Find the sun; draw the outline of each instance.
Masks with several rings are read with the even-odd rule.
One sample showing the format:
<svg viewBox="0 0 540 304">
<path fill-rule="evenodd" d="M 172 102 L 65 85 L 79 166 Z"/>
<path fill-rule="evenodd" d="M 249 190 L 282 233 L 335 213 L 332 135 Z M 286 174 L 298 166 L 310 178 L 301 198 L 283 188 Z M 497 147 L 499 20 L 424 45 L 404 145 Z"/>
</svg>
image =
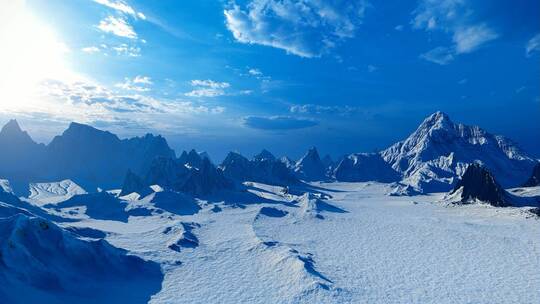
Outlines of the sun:
<svg viewBox="0 0 540 304">
<path fill-rule="evenodd" d="M 0 52 L 0 110 L 6 111 L 13 110 L 20 110 L 40 106 L 40 101 L 32 96 L 40 84 L 46 79 L 67 80 L 73 79 L 77 76 L 71 70 L 66 62 L 66 57 L 71 51 L 60 39 L 53 28 L 42 22 L 34 16 L 24 1 L 15 0 L 8 3 L 3 3 L 0 25 L 0 39 L 1 43 Z"/>
</svg>

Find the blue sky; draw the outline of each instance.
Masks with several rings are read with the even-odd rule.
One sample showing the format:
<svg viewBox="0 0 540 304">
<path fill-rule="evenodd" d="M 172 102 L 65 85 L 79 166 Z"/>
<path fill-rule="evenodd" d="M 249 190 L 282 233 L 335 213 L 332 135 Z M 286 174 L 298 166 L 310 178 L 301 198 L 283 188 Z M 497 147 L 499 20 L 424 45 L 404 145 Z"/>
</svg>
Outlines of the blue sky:
<svg viewBox="0 0 540 304">
<path fill-rule="evenodd" d="M 1 72 L 0 123 L 14 117 L 39 141 L 47 142 L 74 120 L 127 136 L 151 132 L 163 134 L 176 150 L 195 148 L 206 151 L 219 160 L 231 149 L 250 155 L 263 148 L 298 158 L 310 145 L 334 156 L 354 152 L 366 152 L 384 148 L 409 135 L 424 117 L 437 110 L 447 112 L 454 121 L 479 125 L 489 131 L 512 138 L 533 155 L 540 155 L 540 1 L 413 0 L 381 3 L 374 1 L 314 1 L 260 0 L 241 1 L 43 0 L 16 1 L 2 5 L 2 39 L 8 47 L 0 52 L 0 64 L 8 66 Z"/>
</svg>

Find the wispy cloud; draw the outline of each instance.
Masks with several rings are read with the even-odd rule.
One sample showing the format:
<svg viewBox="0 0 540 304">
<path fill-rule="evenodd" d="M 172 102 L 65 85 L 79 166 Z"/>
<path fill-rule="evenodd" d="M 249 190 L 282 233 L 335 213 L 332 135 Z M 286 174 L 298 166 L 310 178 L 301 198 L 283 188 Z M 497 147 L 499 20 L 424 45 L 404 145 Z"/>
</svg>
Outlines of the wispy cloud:
<svg viewBox="0 0 540 304">
<path fill-rule="evenodd" d="M 97 3 L 113 9 L 120 13 L 130 15 L 135 18 L 139 18 L 144 20 L 147 18 L 146 17 L 143 13 L 135 11 L 126 1 L 120 0 L 115 1 L 107 0 L 92 0 Z"/>
<path fill-rule="evenodd" d="M 458 55 L 470 53 L 478 49 L 489 42 L 496 39 L 500 36 L 485 23 L 480 23 L 473 21 L 474 10 L 470 6 L 468 0 L 421 0 L 418 6 L 413 12 L 414 17 L 411 23 L 413 28 L 418 30 L 422 29 L 429 32 L 438 31 L 447 34 L 451 34 L 453 44 L 446 46 L 439 46 L 421 55 L 420 58 L 442 65 L 448 64 L 455 59 Z"/>
<path fill-rule="evenodd" d="M 531 56 L 533 52 L 540 52 L 540 33 L 539 33 L 529 40 L 525 48 L 526 50 L 526 54 L 527 56 Z"/>
<path fill-rule="evenodd" d="M 118 55 L 122 55 L 130 57 L 137 57 L 141 56 L 141 50 L 139 47 L 135 46 L 131 46 L 127 44 L 121 44 L 117 46 L 113 46 L 112 48 L 116 53 Z"/>
<path fill-rule="evenodd" d="M 97 28 L 106 33 L 110 33 L 115 35 L 121 37 L 132 39 L 136 39 L 137 35 L 132 26 L 128 23 L 126 19 L 122 17 L 109 16 L 102 20 L 101 20 Z"/>
<path fill-rule="evenodd" d="M 291 113 L 309 115 L 337 115 L 344 116 L 351 115 L 357 113 L 362 113 L 362 108 L 355 106 L 346 105 L 334 106 L 330 106 L 311 104 L 303 104 L 299 105 L 293 105 L 288 108 Z"/>
<path fill-rule="evenodd" d="M 100 48 L 95 46 L 91 46 L 89 47 L 85 47 L 80 50 L 86 53 L 93 54 L 91 53 L 96 53 L 100 52 Z"/>
<path fill-rule="evenodd" d="M 243 124 L 247 127 L 255 129 L 266 130 L 287 130 L 300 129 L 312 127 L 318 125 L 318 122 L 312 120 L 292 117 L 288 116 L 272 116 L 268 117 L 254 116 L 249 116 L 243 118 Z"/>
<path fill-rule="evenodd" d="M 263 76 L 263 74 L 260 70 L 255 68 L 252 68 L 248 70 L 248 73 L 253 76 L 260 77 L 258 76 Z"/>
<path fill-rule="evenodd" d="M 137 76 L 132 79 L 128 78 L 124 78 L 124 82 L 120 83 L 118 83 L 114 86 L 124 90 L 128 91 L 147 92 L 151 90 L 150 86 L 153 84 L 150 77 L 146 76 Z"/>
<path fill-rule="evenodd" d="M 238 42 L 268 46 L 284 50 L 288 53 L 307 58 L 319 57 L 327 53 L 343 40 L 354 37 L 356 29 L 362 22 L 365 11 L 369 5 L 365 0 L 341 1 L 300 1 L 254 0 L 242 7 L 233 2 L 230 8 L 224 11 L 227 27 Z"/>
<path fill-rule="evenodd" d="M 484 24 L 476 25 L 458 29 L 454 32 L 453 39 L 455 44 L 455 48 L 456 54 L 460 54 L 469 53 L 475 50 L 484 44 L 499 37 L 498 34 Z"/>
<path fill-rule="evenodd" d="M 445 47 L 437 47 L 425 53 L 420 55 L 420 58 L 424 59 L 431 62 L 441 65 L 446 65 L 453 61 L 455 59 L 454 55 L 454 51 L 452 49 Z"/>
<path fill-rule="evenodd" d="M 194 97 L 216 97 L 221 96 L 226 94 L 225 89 L 229 88 L 230 84 L 226 82 L 218 82 L 211 80 L 193 80 L 190 82 L 191 86 L 196 87 L 191 91 L 185 94 L 185 96 Z"/>
</svg>

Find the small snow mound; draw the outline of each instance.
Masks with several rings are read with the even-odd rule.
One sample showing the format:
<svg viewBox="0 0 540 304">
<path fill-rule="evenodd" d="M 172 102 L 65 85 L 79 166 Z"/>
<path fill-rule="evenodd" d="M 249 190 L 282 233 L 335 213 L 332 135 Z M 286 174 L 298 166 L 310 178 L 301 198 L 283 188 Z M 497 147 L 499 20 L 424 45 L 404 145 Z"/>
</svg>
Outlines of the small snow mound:
<svg viewBox="0 0 540 304">
<path fill-rule="evenodd" d="M 395 183 L 393 184 L 392 184 L 390 192 L 387 193 L 387 195 L 392 196 L 412 196 L 421 194 L 421 192 L 412 186 L 407 184 Z"/>
<path fill-rule="evenodd" d="M 69 199 L 76 195 L 87 194 L 87 192 L 81 187 L 71 180 L 68 179 L 57 182 L 39 183 L 31 183 L 29 186 L 30 196 L 27 198 L 40 205 L 51 204 L 55 204 Z"/>
<path fill-rule="evenodd" d="M 346 211 L 338 207 L 332 205 L 322 200 L 320 195 L 318 195 L 311 193 L 306 193 L 300 197 L 297 201 L 300 208 L 300 213 L 303 215 L 317 218 L 324 219 L 324 216 L 320 213 L 324 212 L 341 213 L 345 213 Z"/>
</svg>

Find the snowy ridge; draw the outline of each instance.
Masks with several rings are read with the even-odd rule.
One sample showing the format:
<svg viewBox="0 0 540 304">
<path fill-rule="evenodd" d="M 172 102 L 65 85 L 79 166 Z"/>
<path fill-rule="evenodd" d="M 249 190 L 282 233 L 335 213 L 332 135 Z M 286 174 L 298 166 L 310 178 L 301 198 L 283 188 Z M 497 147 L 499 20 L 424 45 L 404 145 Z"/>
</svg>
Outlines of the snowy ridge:
<svg viewBox="0 0 540 304">
<path fill-rule="evenodd" d="M 258 242 L 256 246 L 253 250 L 260 250 L 269 251 L 272 257 L 268 262 L 270 267 L 279 271 L 284 271 L 288 272 L 286 275 L 290 280 L 294 280 L 295 289 L 293 297 L 298 301 L 309 301 L 308 299 L 321 299 L 341 298 L 346 297 L 346 292 L 339 288 L 334 287 L 332 281 L 324 275 L 316 270 L 316 264 L 311 253 L 302 253 L 295 249 L 290 245 L 278 241 L 265 234 L 258 226 L 262 224 L 266 221 L 273 221 L 276 219 L 283 218 L 288 214 L 286 211 L 272 207 L 262 207 L 257 214 L 252 225 L 254 233 Z"/>
<path fill-rule="evenodd" d="M 30 195 L 27 198 L 39 204 L 53 204 L 67 200 L 76 195 L 84 194 L 88 193 L 84 189 L 71 180 L 64 180 L 59 182 L 39 183 L 31 183 L 29 186 Z"/>
</svg>

